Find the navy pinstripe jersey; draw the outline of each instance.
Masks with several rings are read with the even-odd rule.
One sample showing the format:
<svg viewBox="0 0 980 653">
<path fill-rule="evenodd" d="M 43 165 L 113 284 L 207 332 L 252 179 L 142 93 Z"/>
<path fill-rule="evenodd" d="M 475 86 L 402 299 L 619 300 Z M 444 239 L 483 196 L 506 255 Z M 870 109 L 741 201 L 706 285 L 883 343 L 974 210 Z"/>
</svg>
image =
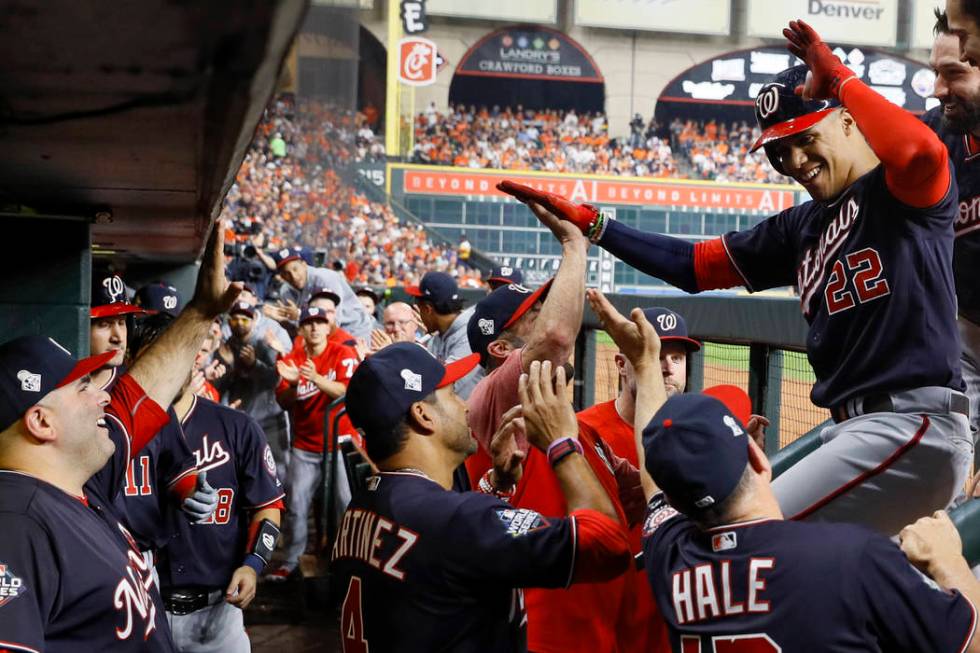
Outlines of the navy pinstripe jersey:
<svg viewBox="0 0 980 653">
<path fill-rule="evenodd" d="M 887 538 L 857 525 L 808 523 L 777 520 L 759 520 L 702 531 L 666 503 L 661 493 L 651 501 L 643 528 L 644 565 L 662 616 L 667 620 L 672 648 L 677 653 L 772 653 L 792 651 L 962 653 L 975 632 L 977 617 L 975 607 L 960 593 L 944 591 L 915 571 L 899 548 Z"/>
<path fill-rule="evenodd" d="M 750 291 L 792 285 L 799 291 L 802 314 L 808 323 L 807 354 L 817 378 L 810 397 L 817 406 L 834 407 L 856 397 L 938 385 L 963 391 L 959 359 L 960 351 L 952 270 L 953 226 L 956 210 L 957 187 L 953 181 L 943 201 L 923 210 L 902 204 L 887 189 L 883 166 L 878 166 L 861 177 L 832 202 L 811 201 L 789 208 L 746 231 L 727 233 L 723 241 L 731 259 Z"/>
<path fill-rule="evenodd" d="M 575 548 L 575 518 L 546 518 L 533 510 L 519 509 L 486 494 L 449 492 L 422 475 L 407 473 L 383 473 L 370 479 L 368 489 L 355 496 L 346 511 L 332 553 L 333 573 L 345 595 L 340 626 L 345 651 L 398 651 L 406 653 L 509 653 L 526 651 L 526 617 L 521 586 L 564 587 L 571 581 Z"/>
<path fill-rule="evenodd" d="M 954 169 L 958 188 L 958 211 L 954 227 L 955 239 L 953 258 L 953 267 L 959 313 L 976 324 L 980 324 L 980 285 L 977 281 L 977 272 L 980 268 L 980 143 L 971 136 L 952 132 L 942 124 L 941 106 L 924 113 L 922 119 L 940 138 L 946 146 Z"/>
</svg>

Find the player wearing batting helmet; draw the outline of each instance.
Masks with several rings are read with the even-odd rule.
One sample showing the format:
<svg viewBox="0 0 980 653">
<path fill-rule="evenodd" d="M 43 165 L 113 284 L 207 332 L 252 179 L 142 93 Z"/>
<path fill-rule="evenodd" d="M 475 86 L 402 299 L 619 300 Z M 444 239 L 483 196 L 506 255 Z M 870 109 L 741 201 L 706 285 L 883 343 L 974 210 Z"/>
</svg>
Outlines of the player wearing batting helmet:
<svg viewBox="0 0 980 653">
<path fill-rule="evenodd" d="M 467 406 L 455 393 L 451 384 L 477 366 L 478 354 L 444 365 L 414 343 L 395 343 L 370 356 L 355 372 L 346 397 L 351 420 L 364 432 L 368 453 L 380 471 L 353 499 L 343 518 L 332 556 L 335 577 L 345 591 L 341 619 L 343 650 L 420 652 L 445 651 L 518 652 L 527 650 L 523 586 L 564 587 L 571 583 L 593 583 L 622 575 L 631 561 L 627 539 L 614 506 L 587 461 L 578 438 L 574 413 L 567 399 L 564 371 L 559 368 L 553 384 L 551 361 L 531 363 L 529 373 L 521 378 L 521 405 L 508 412 L 494 436 L 496 443 L 513 442 L 517 428 L 523 426 L 528 438 L 554 472 L 568 507 L 567 517 L 547 517 L 529 509 L 519 509 L 498 498 L 476 492 L 452 492 L 453 471 L 478 447 L 466 423 Z"/>
<path fill-rule="evenodd" d="M 507 182 L 500 187 L 522 200 L 542 202 L 587 233 L 592 240 L 621 259 L 690 293 L 742 285 L 753 291 L 794 284 L 799 292 L 802 313 L 809 325 L 807 353 L 817 379 L 810 396 L 816 405 L 828 408 L 836 424 L 824 430 L 821 447 L 772 484 L 784 513 L 791 518 L 859 522 L 893 535 L 906 524 L 950 504 L 965 481 L 973 454 L 960 363 L 952 269 L 953 230 L 957 196 L 943 143 L 924 124 L 865 85 L 804 22 L 795 20 L 785 31 L 790 50 L 808 64 L 786 70 L 760 89 L 755 111 L 763 134 L 754 146 L 765 148 L 775 167 L 804 186 L 814 200 L 786 209 L 751 229 L 695 244 L 660 234 L 645 233 L 606 219 L 593 208 Z"/>
</svg>

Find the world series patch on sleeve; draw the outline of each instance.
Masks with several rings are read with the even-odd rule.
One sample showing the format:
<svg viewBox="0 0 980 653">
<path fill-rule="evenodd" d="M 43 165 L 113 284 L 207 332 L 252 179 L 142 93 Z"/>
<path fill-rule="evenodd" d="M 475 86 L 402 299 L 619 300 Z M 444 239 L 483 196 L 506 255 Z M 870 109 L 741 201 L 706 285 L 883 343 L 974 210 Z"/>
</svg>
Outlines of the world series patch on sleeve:
<svg viewBox="0 0 980 653">
<path fill-rule="evenodd" d="M 0 607 L 17 598 L 28 590 L 24 585 L 22 579 L 15 575 L 7 564 L 0 562 Z"/>
<path fill-rule="evenodd" d="M 541 515 L 533 510 L 525 509 L 500 509 L 496 511 L 497 516 L 506 527 L 507 533 L 513 537 L 519 537 L 535 531 L 550 526 L 549 522 Z"/>
</svg>

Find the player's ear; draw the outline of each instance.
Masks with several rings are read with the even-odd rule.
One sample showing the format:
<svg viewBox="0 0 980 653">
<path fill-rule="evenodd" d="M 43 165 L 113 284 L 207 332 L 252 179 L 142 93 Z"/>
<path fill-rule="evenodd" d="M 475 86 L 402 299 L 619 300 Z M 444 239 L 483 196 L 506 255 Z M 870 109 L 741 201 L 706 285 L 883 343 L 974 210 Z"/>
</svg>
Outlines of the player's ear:
<svg viewBox="0 0 980 653">
<path fill-rule="evenodd" d="M 36 440 L 42 443 L 52 442 L 56 440 L 56 431 L 54 427 L 53 418 L 54 416 L 52 410 L 42 405 L 35 405 L 27 410 L 22 420 L 27 432 Z"/>
<path fill-rule="evenodd" d="M 435 410 L 435 405 L 427 401 L 421 400 L 411 404 L 408 413 L 408 418 L 411 428 L 418 433 L 425 435 L 430 435 L 434 433 L 436 429 Z"/>
<path fill-rule="evenodd" d="M 764 476 L 767 482 L 772 481 L 772 467 L 766 455 L 750 436 L 748 442 L 749 449 L 748 454 L 749 463 L 755 472 Z"/>
<path fill-rule="evenodd" d="M 501 359 L 505 359 L 513 349 L 513 345 L 509 340 L 503 339 L 496 339 L 488 345 L 488 353 L 495 358 Z"/>
<path fill-rule="evenodd" d="M 852 114 L 845 108 L 841 108 L 840 115 L 841 125 L 844 131 L 845 135 L 850 136 L 852 131 L 856 129 L 856 123 Z"/>
</svg>

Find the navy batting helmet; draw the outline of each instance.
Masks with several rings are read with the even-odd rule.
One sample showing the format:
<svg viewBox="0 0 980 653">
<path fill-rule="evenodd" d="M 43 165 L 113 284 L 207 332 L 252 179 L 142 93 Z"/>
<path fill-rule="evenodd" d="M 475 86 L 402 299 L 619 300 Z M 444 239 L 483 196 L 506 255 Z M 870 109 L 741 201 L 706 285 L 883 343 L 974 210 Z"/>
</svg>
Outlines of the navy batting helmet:
<svg viewBox="0 0 980 653">
<path fill-rule="evenodd" d="M 762 86 L 755 100 L 755 112 L 757 121 L 762 133 L 752 146 L 751 152 L 785 137 L 804 131 L 816 124 L 841 104 L 835 100 L 806 100 L 795 94 L 795 88 L 804 84 L 808 68 L 801 64 L 782 71 L 771 81 Z M 786 174 L 767 147 L 767 154 L 774 168 L 781 173 Z"/>
</svg>

